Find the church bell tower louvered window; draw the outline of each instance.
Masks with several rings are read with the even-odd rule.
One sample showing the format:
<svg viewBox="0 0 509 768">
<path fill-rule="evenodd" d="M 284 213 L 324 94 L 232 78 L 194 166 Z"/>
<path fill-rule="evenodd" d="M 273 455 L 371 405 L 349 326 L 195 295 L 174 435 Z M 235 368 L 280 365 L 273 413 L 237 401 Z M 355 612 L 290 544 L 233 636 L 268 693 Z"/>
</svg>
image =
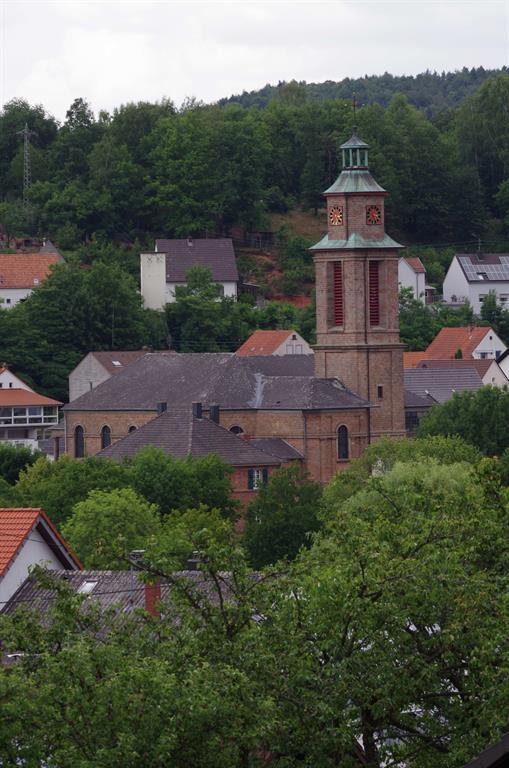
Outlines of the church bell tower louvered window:
<svg viewBox="0 0 509 768">
<path fill-rule="evenodd" d="M 380 300 L 379 267 L 379 261 L 370 260 L 369 263 L 369 321 L 371 326 L 380 326 Z"/>
<path fill-rule="evenodd" d="M 333 267 L 333 294 L 334 310 L 333 314 L 334 318 L 334 324 L 337 326 L 343 326 L 343 281 L 342 262 L 334 262 Z"/>
</svg>

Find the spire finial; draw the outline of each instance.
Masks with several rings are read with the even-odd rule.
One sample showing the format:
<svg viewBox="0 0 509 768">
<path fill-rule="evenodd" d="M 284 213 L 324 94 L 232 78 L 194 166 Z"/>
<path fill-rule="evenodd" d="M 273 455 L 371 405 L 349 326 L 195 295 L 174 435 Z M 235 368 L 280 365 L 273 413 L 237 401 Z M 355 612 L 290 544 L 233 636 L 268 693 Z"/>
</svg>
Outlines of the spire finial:
<svg viewBox="0 0 509 768">
<path fill-rule="evenodd" d="M 353 91 L 352 99 L 353 119 L 353 131 L 355 134 L 357 128 L 356 123 L 356 110 L 358 105 L 356 97 L 356 93 L 357 92 Z"/>
</svg>

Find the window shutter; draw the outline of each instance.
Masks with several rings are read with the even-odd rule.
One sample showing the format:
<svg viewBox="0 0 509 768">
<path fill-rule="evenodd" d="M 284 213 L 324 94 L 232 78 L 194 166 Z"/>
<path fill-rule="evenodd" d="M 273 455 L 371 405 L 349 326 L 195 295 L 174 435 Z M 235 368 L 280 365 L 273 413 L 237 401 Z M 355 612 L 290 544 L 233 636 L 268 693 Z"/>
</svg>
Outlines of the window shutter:
<svg viewBox="0 0 509 768">
<path fill-rule="evenodd" d="M 333 262 L 333 288 L 334 310 L 334 323 L 337 327 L 343 325 L 343 292 L 342 269 L 342 262 Z"/>
<path fill-rule="evenodd" d="M 254 469 L 250 468 L 252 469 L 248 469 L 248 489 L 253 491 L 254 487 Z"/>
<path fill-rule="evenodd" d="M 267 484 L 268 480 L 268 470 L 267 468 L 263 468 L 262 473 L 263 483 L 266 484 Z"/>
<path fill-rule="evenodd" d="M 380 313 L 379 290 L 379 261 L 369 261 L 369 318 L 371 327 L 380 325 Z"/>
</svg>

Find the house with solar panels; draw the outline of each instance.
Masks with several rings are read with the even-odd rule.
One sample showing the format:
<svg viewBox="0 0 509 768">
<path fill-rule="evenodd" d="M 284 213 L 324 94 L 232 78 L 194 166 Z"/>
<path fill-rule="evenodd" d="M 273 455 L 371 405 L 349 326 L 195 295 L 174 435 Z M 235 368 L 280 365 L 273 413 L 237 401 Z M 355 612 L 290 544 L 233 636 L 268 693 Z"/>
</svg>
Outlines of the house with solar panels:
<svg viewBox="0 0 509 768">
<path fill-rule="evenodd" d="M 509 305 L 509 254 L 491 254 L 478 252 L 474 254 L 455 254 L 445 278 L 443 286 L 443 298 L 447 303 L 456 304 L 462 304 L 468 300 L 472 306 L 475 313 L 479 315 L 484 300 L 491 291 L 495 293 L 498 303 L 505 307 Z"/>
</svg>

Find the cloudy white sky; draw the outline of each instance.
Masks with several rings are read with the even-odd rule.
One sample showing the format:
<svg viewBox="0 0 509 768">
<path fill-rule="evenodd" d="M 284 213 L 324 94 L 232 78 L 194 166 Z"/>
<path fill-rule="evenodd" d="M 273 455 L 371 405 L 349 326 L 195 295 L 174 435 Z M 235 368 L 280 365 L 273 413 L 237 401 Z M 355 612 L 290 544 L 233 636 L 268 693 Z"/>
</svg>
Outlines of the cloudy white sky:
<svg viewBox="0 0 509 768">
<path fill-rule="evenodd" d="M 0 0 L 0 101 L 21 97 L 32 103 L 41 103 L 61 121 L 71 101 L 78 96 L 87 98 L 96 113 L 128 101 L 157 100 L 166 95 L 178 104 L 191 95 L 207 102 L 282 80 L 296 79 L 317 82 L 387 72 L 412 75 L 427 69 L 442 71 L 475 66 L 491 68 L 509 64 L 509 0 L 401 0 L 354 0 L 253 2 L 249 1 L 99 0 Z"/>
</svg>

